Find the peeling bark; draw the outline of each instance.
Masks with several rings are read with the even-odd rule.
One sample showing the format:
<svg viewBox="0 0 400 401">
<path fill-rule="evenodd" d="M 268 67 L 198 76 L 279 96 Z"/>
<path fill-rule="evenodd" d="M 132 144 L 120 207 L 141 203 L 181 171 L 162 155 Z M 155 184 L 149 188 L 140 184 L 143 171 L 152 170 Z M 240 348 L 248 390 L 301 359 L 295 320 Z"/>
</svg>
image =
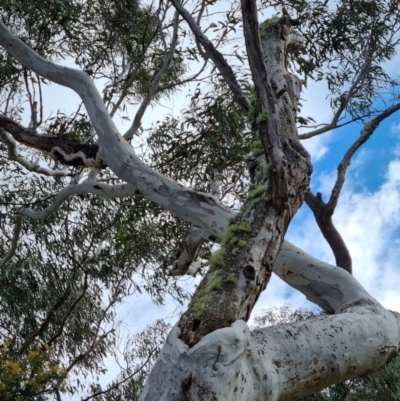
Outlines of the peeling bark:
<svg viewBox="0 0 400 401">
<path fill-rule="evenodd" d="M 24 145 L 41 151 L 60 163 L 68 166 L 83 167 L 94 167 L 99 169 L 103 169 L 107 166 L 98 153 L 99 147 L 97 144 L 84 144 L 61 137 L 49 135 L 39 134 L 34 130 L 28 129 L 8 118 L 0 114 L 0 127 L 10 134 L 18 142 Z"/>
</svg>

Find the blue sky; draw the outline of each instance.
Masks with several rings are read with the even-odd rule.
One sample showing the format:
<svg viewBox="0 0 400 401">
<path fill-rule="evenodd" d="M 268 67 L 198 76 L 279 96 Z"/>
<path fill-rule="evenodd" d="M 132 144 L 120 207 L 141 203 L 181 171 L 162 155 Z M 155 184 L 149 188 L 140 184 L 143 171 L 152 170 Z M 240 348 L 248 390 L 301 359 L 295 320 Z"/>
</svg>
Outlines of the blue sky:
<svg viewBox="0 0 400 401">
<path fill-rule="evenodd" d="M 399 244 L 400 240 L 400 187 L 399 183 L 400 175 L 400 114 L 396 113 L 381 123 L 371 138 L 354 155 L 346 176 L 346 180 L 338 206 L 333 219 L 349 248 L 353 258 L 354 275 L 378 300 L 391 309 L 400 310 L 400 296 L 397 291 L 400 286 L 400 269 L 398 265 L 400 258 Z M 358 137 L 362 128 L 362 124 L 354 123 L 312 139 L 310 143 L 303 142 L 313 156 L 314 162 L 314 170 L 312 182 L 312 190 L 322 192 L 324 201 L 328 199 L 336 177 L 336 167 L 349 147 Z M 295 217 L 288 231 L 287 238 L 314 256 L 334 264 L 333 255 L 322 236 L 308 207 L 304 205 Z M 319 116 L 318 122 L 329 122 L 332 115 L 328 107 L 323 105 L 328 103 L 324 98 L 327 92 L 320 88 L 324 84 L 311 84 L 311 88 L 305 90 L 304 98 L 309 100 L 305 105 L 306 111 L 303 115 Z M 266 294 L 261 300 L 264 304 L 289 302 L 296 306 L 312 307 L 301 295 L 277 281 L 270 297 Z M 318 113 L 314 112 L 318 106 Z"/>
</svg>

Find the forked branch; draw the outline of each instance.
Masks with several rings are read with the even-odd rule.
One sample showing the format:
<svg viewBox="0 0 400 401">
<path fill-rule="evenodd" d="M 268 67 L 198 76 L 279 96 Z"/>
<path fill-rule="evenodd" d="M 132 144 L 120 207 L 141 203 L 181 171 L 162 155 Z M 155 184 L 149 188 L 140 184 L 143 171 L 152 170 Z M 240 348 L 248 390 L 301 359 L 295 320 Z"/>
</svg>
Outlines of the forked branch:
<svg viewBox="0 0 400 401">
<path fill-rule="evenodd" d="M 381 122 L 400 109 L 400 102 L 386 109 L 376 117 L 364 125 L 360 135 L 356 141 L 348 149 L 338 167 L 338 171 L 336 180 L 329 199 L 326 204 L 322 199 L 322 194 L 315 195 L 310 193 L 306 196 L 305 200 L 307 204 L 313 212 L 317 223 L 324 237 L 330 246 L 335 256 L 337 266 L 342 267 L 350 273 L 352 272 L 352 262 L 350 253 L 343 239 L 333 223 L 332 218 L 340 196 L 345 180 L 346 173 L 352 158 L 355 153 L 372 135 Z"/>
<path fill-rule="evenodd" d="M 308 139 L 313 137 L 327 132 L 337 127 L 338 122 L 343 113 L 346 109 L 349 103 L 354 97 L 359 95 L 360 87 L 365 79 L 370 69 L 371 64 L 371 60 L 369 55 L 368 55 L 359 72 L 350 88 L 347 92 L 343 93 L 340 99 L 340 103 L 339 107 L 333 117 L 332 121 L 322 127 L 304 134 L 300 134 L 299 137 L 301 139 Z"/>
</svg>

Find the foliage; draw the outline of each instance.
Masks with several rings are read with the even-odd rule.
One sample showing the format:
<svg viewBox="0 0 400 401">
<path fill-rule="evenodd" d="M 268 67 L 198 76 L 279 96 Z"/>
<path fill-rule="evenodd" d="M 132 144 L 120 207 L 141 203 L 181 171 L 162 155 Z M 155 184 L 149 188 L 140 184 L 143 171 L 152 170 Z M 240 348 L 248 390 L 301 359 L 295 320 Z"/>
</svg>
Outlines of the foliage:
<svg viewBox="0 0 400 401">
<path fill-rule="evenodd" d="M 5 401 L 20 401 L 33 400 L 40 401 L 45 399 L 46 393 L 51 392 L 55 388 L 60 391 L 64 391 L 66 370 L 60 367 L 58 361 L 54 360 L 51 350 L 49 346 L 42 347 L 36 346 L 29 351 L 24 358 L 20 358 L 12 352 L 12 345 L 7 342 L 0 347 L 0 387 L 1 399 Z"/>
<path fill-rule="evenodd" d="M 370 1 L 358 1 L 346 0 L 337 2 L 335 8 L 326 0 L 307 1 L 297 0 L 272 2 L 268 0 L 263 2 L 266 6 L 272 3 L 284 6 L 289 14 L 297 16 L 302 23 L 299 28 L 306 40 L 304 52 L 293 55 L 293 60 L 296 68 L 300 74 L 305 74 L 308 78 L 326 81 L 330 93 L 332 109 L 336 110 L 342 105 L 343 98 L 368 59 L 371 63 L 364 75 L 353 89 L 358 95 L 353 97 L 346 110 L 352 118 L 370 117 L 373 104 L 378 100 L 387 100 L 386 96 L 382 97 L 383 93 L 382 88 L 386 87 L 388 92 L 393 92 L 398 84 L 398 79 L 388 74 L 382 65 L 396 55 L 396 47 L 399 43 L 399 31 L 400 15 L 398 2 L 394 0 Z"/>
</svg>

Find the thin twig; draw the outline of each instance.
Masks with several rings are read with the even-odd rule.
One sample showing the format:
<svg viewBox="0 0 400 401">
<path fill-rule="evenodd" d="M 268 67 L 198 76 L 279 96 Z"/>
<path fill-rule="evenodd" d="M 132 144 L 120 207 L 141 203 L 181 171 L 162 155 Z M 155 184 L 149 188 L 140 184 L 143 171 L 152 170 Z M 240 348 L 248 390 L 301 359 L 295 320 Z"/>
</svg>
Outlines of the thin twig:
<svg viewBox="0 0 400 401">
<path fill-rule="evenodd" d="M 82 292 L 72 304 L 65 315 L 62 322 L 59 327 L 58 331 L 57 332 L 47 343 L 47 345 L 51 345 L 62 333 L 66 322 L 68 318 L 72 312 L 85 295 L 88 287 L 87 276 L 87 272 L 85 272 L 84 279 L 84 284 Z"/>
<path fill-rule="evenodd" d="M 343 93 L 341 97 L 341 101 L 340 105 L 333 118 L 331 122 L 323 127 L 309 132 L 304 134 L 299 135 L 299 139 L 308 139 L 313 137 L 327 132 L 337 127 L 337 124 L 343 112 L 347 107 L 351 99 L 359 94 L 359 87 L 362 83 L 370 70 L 372 59 L 371 61 L 371 56 L 370 51 L 368 48 L 366 57 L 361 69 L 347 93 Z"/>
<path fill-rule="evenodd" d="M 68 298 L 71 292 L 71 288 L 69 284 L 64 292 L 61 296 L 52 307 L 43 321 L 39 328 L 34 331 L 25 341 L 19 350 L 17 354 L 22 355 L 27 350 L 36 337 L 45 331 L 48 327 L 53 318 L 55 313 L 65 302 Z"/>
<path fill-rule="evenodd" d="M 336 181 L 334 186 L 329 200 L 327 204 L 329 208 L 333 211 L 337 204 L 341 190 L 345 181 L 345 177 L 348 166 L 350 165 L 351 159 L 354 154 L 371 136 L 382 121 L 387 118 L 400 109 L 400 102 L 390 107 L 385 110 L 372 120 L 364 125 L 360 136 L 350 147 L 344 156 L 341 162 L 338 167 L 338 172 Z"/>
<path fill-rule="evenodd" d="M 175 13 L 174 22 L 173 35 L 169 51 L 166 55 L 164 63 L 162 67 L 153 80 L 147 95 L 143 100 L 140 107 L 136 114 L 131 127 L 127 131 L 124 136 L 125 139 L 130 140 L 137 132 L 141 124 L 142 118 L 147 108 L 157 91 L 157 87 L 160 81 L 163 77 L 167 71 L 173 59 L 173 56 L 175 52 L 175 47 L 177 42 L 177 38 L 179 23 L 179 13 L 177 12 Z"/>
<path fill-rule="evenodd" d="M 97 392 L 88 397 L 85 398 L 80 401 L 87 401 L 97 396 L 102 395 L 108 393 L 112 390 L 119 387 L 122 383 L 123 384 L 129 380 L 142 370 L 146 365 L 147 364 L 154 353 L 154 348 L 153 351 L 148 355 L 147 359 L 143 362 L 141 366 L 139 367 L 132 373 L 124 379 L 116 383 L 107 389 L 102 391 Z"/>
<path fill-rule="evenodd" d="M 250 107 L 248 101 L 244 95 L 232 69 L 223 56 L 216 48 L 200 28 L 192 16 L 182 5 L 178 0 L 171 0 L 171 2 L 188 24 L 193 33 L 204 48 L 206 56 L 212 60 L 232 91 L 235 100 L 246 114 L 248 113 Z"/>
</svg>

